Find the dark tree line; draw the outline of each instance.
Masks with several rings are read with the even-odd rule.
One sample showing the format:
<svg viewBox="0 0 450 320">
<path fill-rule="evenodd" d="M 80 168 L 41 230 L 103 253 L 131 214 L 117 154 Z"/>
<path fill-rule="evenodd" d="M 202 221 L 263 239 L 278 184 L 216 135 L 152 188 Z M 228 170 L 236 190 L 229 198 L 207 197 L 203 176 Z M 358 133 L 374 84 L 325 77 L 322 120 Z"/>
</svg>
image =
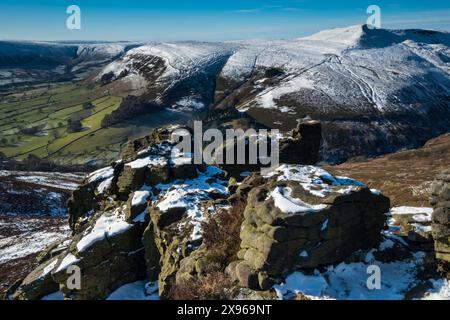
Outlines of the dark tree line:
<svg viewBox="0 0 450 320">
<path fill-rule="evenodd" d="M 109 127 L 122 122 L 136 117 L 141 115 L 151 113 L 158 112 L 163 110 L 163 108 L 154 102 L 148 101 L 141 97 L 127 96 L 121 103 L 119 107 L 109 115 L 105 115 L 100 125 L 104 128 Z"/>
</svg>

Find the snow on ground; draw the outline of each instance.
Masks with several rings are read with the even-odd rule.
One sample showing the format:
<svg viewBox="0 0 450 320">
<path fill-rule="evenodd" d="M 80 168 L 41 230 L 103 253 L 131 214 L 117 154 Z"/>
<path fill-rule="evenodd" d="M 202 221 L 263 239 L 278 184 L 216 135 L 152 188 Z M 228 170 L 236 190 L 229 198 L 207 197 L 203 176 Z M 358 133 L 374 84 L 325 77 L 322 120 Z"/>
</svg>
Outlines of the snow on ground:
<svg viewBox="0 0 450 320">
<path fill-rule="evenodd" d="M 16 232 L 12 235 L 2 231 L 0 234 L 0 264 L 4 263 L 11 260 L 25 257 L 31 254 L 37 253 L 43 250 L 50 244 L 57 241 L 62 241 L 66 239 L 70 236 L 70 229 L 65 223 L 55 227 L 50 228 L 46 228 L 42 221 L 30 218 L 22 219 L 16 218 L 11 221 L 4 221 L 0 218 L 0 230 L 8 230 L 8 224 L 13 224 L 14 229 L 19 229 L 19 232 Z"/>
<path fill-rule="evenodd" d="M 444 32 L 436 33 L 411 30 L 402 31 L 378 29 L 370 30 L 362 25 L 326 30 L 305 38 L 286 40 L 264 40 L 234 41 L 219 43 L 191 42 L 151 43 L 129 50 L 121 60 L 117 60 L 105 67 L 98 77 L 112 71 L 117 76 L 126 70 L 131 72 L 121 81 L 136 82 L 137 88 L 146 81 L 133 64 L 146 60 L 142 57 L 160 57 L 165 63 L 165 68 L 156 83 L 171 87 L 190 76 L 207 71 L 209 67 L 219 62 L 224 65 L 219 75 L 231 82 L 240 82 L 259 72 L 272 68 L 276 68 L 284 72 L 283 76 L 271 83 L 269 88 L 264 89 L 265 83 L 259 82 L 255 85 L 264 90 L 257 95 L 256 99 L 250 99 L 246 105 L 241 106 L 243 110 L 255 107 L 278 109 L 282 112 L 289 112 L 286 105 L 278 104 L 277 98 L 288 97 L 299 102 L 307 102 L 325 113 L 329 108 L 338 106 L 347 111 L 367 112 L 404 110 L 421 108 L 426 109 L 442 99 L 443 94 L 450 94 L 450 69 L 448 62 L 450 55 L 450 35 Z M 200 106 L 205 101 L 185 102 L 181 98 L 179 105 Z M 152 58 L 145 67 L 139 70 L 154 70 L 159 74 Z"/>
<path fill-rule="evenodd" d="M 90 57 L 113 58 L 123 53 L 125 49 L 126 43 L 106 43 L 102 44 L 83 44 L 78 47 L 77 55 L 83 58 Z"/>
<path fill-rule="evenodd" d="M 47 295 L 41 298 L 41 300 L 56 301 L 64 300 L 64 296 L 62 292 L 61 291 L 57 291 L 57 292 Z"/>
<path fill-rule="evenodd" d="M 100 183 L 97 188 L 97 192 L 100 194 L 103 194 L 111 185 L 113 180 L 113 176 L 110 177 Z"/>
<path fill-rule="evenodd" d="M 274 101 L 284 96 L 301 90 L 306 89 L 314 90 L 314 84 L 310 80 L 303 78 L 299 77 L 295 77 L 287 81 L 285 81 L 280 85 L 274 88 L 271 88 L 258 95 L 256 99 L 259 104 L 262 108 L 271 109 L 277 109 L 278 107 Z M 285 112 L 291 111 L 285 107 L 281 107 L 280 111 Z"/>
<path fill-rule="evenodd" d="M 450 281 L 446 279 L 440 279 L 436 280 L 432 280 L 433 288 L 428 290 L 425 295 L 423 299 L 424 300 L 450 300 Z"/>
<path fill-rule="evenodd" d="M 405 295 L 410 289 L 422 283 L 417 274 L 421 270 L 425 252 L 412 252 L 411 258 L 388 262 L 377 261 L 374 255 L 375 251 L 382 252 L 392 248 L 396 245 L 403 246 L 408 246 L 391 233 L 395 226 L 390 225 L 391 229 L 383 232 L 384 239 L 377 248 L 368 251 L 361 261 L 327 266 L 320 270 L 316 269 L 311 273 L 299 271 L 291 273 L 283 283 L 274 286 L 279 299 L 292 299 L 300 292 L 312 299 L 362 300 L 400 300 L 405 299 Z M 449 299 L 449 286 L 447 280 L 432 280 L 433 287 L 424 294 L 423 299 Z M 369 268 L 374 266 L 379 267 L 381 278 L 381 287 L 377 289 L 369 289 L 368 280 L 373 273 Z"/>
<path fill-rule="evenodd" d="M 312 299 L 364 300 L 403 300 L 407 291 L 419 283 L 417 273 L 420 269 L 425 254 L 421 252 L 415 252 L 410 259 L 388 262 L 377 261 L 374 256 L 374 252 L 378 251 L 382 252 L 397 245 L 406 246 L 408 245 L 392 233 L 398 228 L 393 224 L 392 219 L 388 219 L 389 230 L 382 231 L 384 239 L 377 248 L 368 251 L 362 261 L 328 266 L 321 270 L 317 269 L 310 273 L 300 271 L 294 272 L 287 277 L 284 282 L 273 287 L 276 291 L 279 299 L 290 299 L 295 298 L 296 294 L 301 293 Z M 381 272 L 381 288 L 371 290 L 366 284 L 371 273 L 368 268 L 375 265 L 379 267 Z M 437 282 L 435 287 L 430 293 L 434 292 L 440 294 L 444 287 L 444 283 Z"/>
<path fill-rule="evenodd" d="M 207 68 L 216 63 L 229 57 L 233 51 L 234 45 L 223 43 L 187 42 L 167 43 L 150 43 L 133 49 L 127 52 L 122 59 L 113 62 L 104 68 L 97 78 L 100 79 L 102 75 L 113 72 L 116 77 L 126 70 L 131 71 L 129 76 L 125 77 L 125 81 L 130 81 L 139 86 L 140 82 L 145 83 L 145 79 L 139 71 L 134 69 L 134 63 L 138 58 L 141 62 L 145 56 L 152 57 L 152 56 L 161 58 L 165 64 L 164 72 L 159 76 L 159 82 L 166 83 L 170 85 L 173 84 L 173 80 L 179 81 L 193 74 L 202 72 Z M 151 60 L 146 63 L 146 68 L 140 69 L 152 70 L 155 66 L 155 61 Z"/>
<path fill-rule="evenodd" d="M 3 170 L 0 170 L 0 177 L 5 177 L 11 175 L 11 172 Z"/>
<path fill-rule="evenodd" d="M 130 300 L 134 301 L 141 300 L 159 300 L 158 287 L 157 283 L 150 283 L 144 280 L 126 284 L 117 289 L 112 293 L 109 296 L 106 300 Z M 42 298 L 41 300 L 49 300 L 53 301 L 60 300 L 64 300 L 64 296 L 61 291 L 57 291 Z"/>
<path fill-rule="evenodd" d="M 425 255 L 422 251 L 412 252 L 412 257 L 385 262 L 378 261 L 373 253 L 382 252 L 391 249 L 395 250 L 394 246 L 408 247 L 408 243 L 393 233 L 399 228 L 391 217 L 391 212 L 412 212 L 416 214 L 425 212 L 430 213 L 429 208 L 410 208 L 404 207 L 387 213 L 389 229 L 382 231 L 383 240 L 378 247 L 367 251 L 364 257 L 360 261 L 348 263 L 343 262 L 339 264 L 326 266 L 320 270 L 316 269 L 312 272 L 300 271 L 294 272 L 287 277 L 284 282 L 273 287 L 276 291 L 279 299 L 293 299 L 299 292 L 312 299 L 362 300 L 403 300 L 408 291 L 416 286 L 424 283 L 418 274 L 421 270 Z M 431 286 L 420 299 L 433 300 L 450 300 L 450 285 L 448 280 L 442 279 L 429 279 Z M 373 274 L 368 267 L 377 266 L 381 272 L 381 288 L 370 290 L 367 284 L 369 277 Z"/>
<path fill-rule="evenodd" d="M 60 173 L 34 172 L 11 172 L 10 176 L 13 175 L 16 180 L 34 184 L 46 187 L 50 187 L 58 189 L 68 190 L 73 191 L 78 187 L 78 182 L 80 179 L 80 175 L 76 175 Z"/>
<path fill-rule="evenodd" d="M 389 263 L 384 263 L 374 260 L 370 260 L 366 262 L 348 263 L 342 263 L 336 266 L 328 266 L 325 271 L 321 271 L 315 270 L 313 274 L 309 275 L 302 272 L 296 272 L 288 276 L 284 284 L 274 286 L 279 298 L 293 298 L 295 294 L 302 293 L 314 299 L 364 300 L 377 300 L 381 299 L 394 300 L 404 299 L 405 292 L 418 282 L 415 276 L 424 255 L 418 252 L 410 261 L 401 261 Z M 370 290 L 367 285 L 368 278 L 371 273 L 368 273 L 368 268 L 373 265 L 379 266 L 381 273 L 381 289 Z"/>
<path fill-rule="evenodd" d="M 172 107 L 174 109 L 181 111 L 181 110 L 186 111 L 193 110 L 191 109 L 198 110 L 205 108 L 205 104 L 194 97 L 184 97 L 175 103 Z"/>
<path fill-rule="evenodd" d="M 142 205 L 146 203 L 151 194 L 151 191 L 149 190 L 141 190 L 143 191 L 138 191 L 134 192 L 133 197 L 131 202 L 131 206 L 138 206 Z"/>
<path fill-rule="evenodd" d="M 55 267 L 58 261 L 59 260 L 54 260 L 54 261 L 50 263 L 50 264 L 45 267 L 41 275 L 40 274 L 40 278 L 45 278 L 45 276 L 49 274 Z"/>
<path fill-rule="evenodd" d="M 64 258 L 59 265 L 55 272 L 59 272 L 65 270 L 75 263 L 79 262 L 79 258 L 78 260 L 74 255 L 69 253 L 68 255 L 64 257 Z M 53 270 L 53 269 L 54 268 L 50 269 Z"/>
<path fill-rule="evenodd" d="M 159 300 L 158 287 L 157 283 L 149 283 L 146 281 L 138 281 L 136 282 L 127 284 L 119 288 L 112 293 L 106 300 Z"/>
<path fill-rule="evenodd" d="M 170 164 L 173 165 L 177 166 L 184 165 L 188 165 L 192 163 L 192 159 L 193 157 L 192 153 L 189 153 L 183 152 L 176 147 L 172 147 L 171 154 L 169 160 Z"/>
<path fill-rule="evenodd" d="M 399 218 L 406 217 L 410 224 L 416 232 L 421 233 L 430 233 L 432 230 L 431 224 L 432 220 L 433 208 L 423 207 L 416 207 L 403 206 L 399 207 L 393 207 L 388 214 L 393 224 L 394 223 L 398 222 Z"/>
<path fill-rule="evenodd" d="M 75 189 L 83 178 L 84 174 L 48 172 L 1 171 L 0 180 L 0 189 L 4 190 L 0 196 L 0 246 L 0 264 L 16 259 L 24 258 L 29 255 L 38 253 L 54 242 L 63 241 L 71 235 L 66 219 L 59 218 L 67 214 L 66 201 L 68 192 Z"/>
<path fill-rule="evenodd" d="M 106 180 L 107 179 L 112 177 L 114 173 L 114 169 L 110 166 L 95 171 L 89 174 L 87 178 L 89 183 L 93 183 Z"/>
<path fill-rule="evenodd" d="M 395 207 L 390 210 L 391 215 L 413 215 L 413 219 L 418 222 L 424 223 L 425 222 L 431 222 L 432 218 L 433 208 L 425 207 L 416 207 L 403 206 L 399 207 Z"/>
</svg>

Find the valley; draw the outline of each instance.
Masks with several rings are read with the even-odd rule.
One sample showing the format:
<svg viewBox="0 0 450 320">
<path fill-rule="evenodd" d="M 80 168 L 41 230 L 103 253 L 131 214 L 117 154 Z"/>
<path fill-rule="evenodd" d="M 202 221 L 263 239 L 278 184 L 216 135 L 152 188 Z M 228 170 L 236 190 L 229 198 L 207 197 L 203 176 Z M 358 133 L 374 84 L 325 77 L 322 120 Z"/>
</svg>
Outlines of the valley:
<svg viewBox="0 0 450 320">
<path fill-rule="evenodd" d="M 366 24 L 323 31 L 307 37 L 283 40 L 145 42 L 52 42 L 0 41 L 0 292 L 7 299 L 210 299 L 450 299 L 449 237 L 450 125 L 450 33 L 443 31 L 369 29 Z M 204 129 L 280 129 L 282 163 L 263 175 L 257 166 L 194 163 L 192 153 L 179 150 L 170 134 L 177 129 L 191 130 L 194 119 L 201 121 Z M 367 267 L 379 264 L 386 273 L 381 291 L 366 289 Z M 72 264 L 83 267 L 83 288 L 77 292 L 67 287 L 65 270 Z"/>
<path fill-rule="evenodd" d="M 157 126 L 178 121 L 183 118 L 183 114 L 176 114 L 169 111 L 160 113 L 157 118 L 153 113 L 110 127 L 102 128 L 101 123 L 104 117 L 118 108 L 122 100 L 121 96 L 110 95 L 108 91 L 98 85 L 90 85 L 83 83 L 76 84 L 54 85 L 44 88 L 39 88 L 4 96 L 0 105 L 0 130 L 1 134 L 0 150 L 5 156 L 20 160 L 25 158 L 29 155 L 33 155 L 67 165 L 83 164 L 93 162 L 98 165 L 105 164 L 119 154 L 122 144 L 128 140 L 144 135 Z M 75 132 L 71 131 L 69 120 L 81 121 L 81 128 Z"/>
<path fill-rule="evenodd" d="M 190 119 L 202 117 L 205 112 L 235 109 L 244 113 L 265 126 L 286 132 L 295 127 L 297 120 L 306 116 L 322 121 L 324 137 L 322 159 L 329 163 L 340 163 L 357 156 L 373 157 L 407 148 L 418 148 L 430 139 L 447 132 L 450 119 L 450 77 L 449 56 L 450 35 L 446 32 L 422 30 L 374 30 L 361 25 L 323 31 L 308 37 L 287 40 L 210 42 L 96 43 L 82 44 L 48 43 L 0 44 L 0 56 L 17 57 L 0 63 L 0 69 L 7 73 L 12 64 L 16 69 L 24 60 L 23 54 L 32 48 L 31 66 L 24 64 L 23 69 L 42 70 L 42 80 L 35 79 L 34 84 L 37 88 L 6 93 L 0 99 L 0 130 L 3 140 L 0 151 L 9 157 L 22 158 L 31 154 L 59 161 L 79 164 L 90 160 L 105 164 L 116 156 L 124 142 L 147 133 L 150 128 L 173 122 L 186 122 Z M 117 109 L 123 99 L 128 96 L 140 97 L 167 111 L 154 116 L 143 113 L 109 128 L 100 128 L 102 118 Z M 46 69 L 62 66 L 72 78 L 71 83 L 59 84 L 45 77 Z M 81 119 L 80 132 L 68 132 L 67 122 L 70 118 Z M 71 54 L 63 54 L 58 60 L 52 61 L 50 54 L 68 49 Z M 83 110 L 84 103 L 92 103 L 93 109 Z M 80 67 L 87 68 L 83 74 L 75 77 Z M 5 83 L 0 88 L 10 88 Z"/>
</svg>

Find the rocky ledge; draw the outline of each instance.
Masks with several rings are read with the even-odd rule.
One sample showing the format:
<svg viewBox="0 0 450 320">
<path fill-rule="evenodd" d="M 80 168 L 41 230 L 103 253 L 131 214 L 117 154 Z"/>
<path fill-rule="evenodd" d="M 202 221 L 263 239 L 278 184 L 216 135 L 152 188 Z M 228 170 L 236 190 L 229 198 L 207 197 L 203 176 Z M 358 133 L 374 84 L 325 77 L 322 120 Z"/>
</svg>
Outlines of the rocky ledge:
<svg viewBox="0 0 450 320">
<path fill-rule="evenodd" d="M 125 149 L 121 159 L 104 168 L 89 174 L 79 188 L 74 191 L 68 202 L 69 220 L 72 236 L 69 240 L 52 244 L 39 255 L 39 267 L 8 290 L 7 299 L 39 299 L 59 291 L 68 299 L 105 299 L 123 285 L 145 279 L 149 292 L 161 298 L 187 297 L 180 293 L 173 295 L 174 288 L 181 288 L 188 283 L 209 283 L 252 292 L 268 292 L 287 279 L 298 270 L 308 270 L 342 262 L 364 249 L 394 247 L 391 239 L 388 247 L 382 236 L 387 227 L 386 218 L 390 208 L 390 200 L 379 191 L 370 189 L 362 183 L 350 178 L 333 176 L 319 167 L 303 164 L 284 164 L 264 175 L 246 172 L 237 177 L 230 178 L 224 170 L 214 166 L 192 164 L 192 155 L 181 153 L 170 139 L 171 128 L 158 129 L 150 136 L 130 143 Z M 435 233 L 447 227 L 439 208 L 446 212 L 448 175 L 442 175 L 435 188 L 436 208 L 433 219 L 435 229 L 434 233 L 438 258 L 446 260 L 444 235 Z M 218 244 L 224 246 L 215 249 L 227 251 L 227 259 L 219 262 L 211 254 L 211 236 L 205 233 L 207 222 L 217 216 L 221 217 L 213 227 L 220 230 L 220 224 L 233 225 L 237 231 L 231 242 Z M 79 267 L 81 274 L 81 289 L 67 286 L 73 265 Z M 226 221 L 222 212 L 238 212 L 236 220 Z M 212 269 L 221 271 L 222 275 L 210 278 Z"/>
<path fill-rule="evenodd" d="M 443 273 L 450 275 L 450 170 L 446 170 L 437 176 L 432 188 L 432 196 L 431 203 L 434 208 L 432 219 L 432 231 L 434 242 L 436 257 L 440 263 L 440 268 Z"/>
<path fill-rule="evenodd" d="M 278 280 L 291 271 L 300 268 L 313 268 L 342 261 L 352 253 L 360 249 L 371 248 L 378 243 L 381 231 L 385 223 L 385 213 L 389 211 L 390 200 L 377 191 L 371 191 L 364 184 L 352 179 L 340 177 L 334 177 L 322 169 L 311 166 L 283 165 L 263 178 L 261 185 L 252 189 L 248 195 L 240 237 L 242 241 L 238 257 L 243 261 L 235 263 L 235 276 L 243 286 L 266 291 Z M 249 180 L 259 178 L 253 175 Z"/>
<path fill-rule="evenodd" d="M 226 199 L 228 195 L 227 183 L 224 172 L 217 168 L 208 166 L 194 166 L 190 154 L 181 154 L 169 140 L 159 143 L 153 143 L 136 153 L 133 160 L 126 162 L 120 160 L 107 167 L 91 173 L 80 187 L 74 191 L 68 202 L 69 212 L 69 223 L 73 233 L 72 239 L 68 242 L 50 247 L 40 265 L 19 284 L 8 292 L 9 297 L 15 299 L 36 299 L 58 290 L 62 291 L 66 298 L 75 299 L 104 299 L 116 289 L 124 284 L 148 277 L 152 281 L 159 281 L 160 295 L 166 294 L 166 288 L 174 277 L 179 262 L 197 248 L 201 242 L 200 223 L 203 219 L 205 210 L 212 210 L 221 205 L 220 199 Z M 75 264 L 81 271 L 81 290 L 72 290 L 66 286 L 69 275 L 67 269 Z"/>
</svg>

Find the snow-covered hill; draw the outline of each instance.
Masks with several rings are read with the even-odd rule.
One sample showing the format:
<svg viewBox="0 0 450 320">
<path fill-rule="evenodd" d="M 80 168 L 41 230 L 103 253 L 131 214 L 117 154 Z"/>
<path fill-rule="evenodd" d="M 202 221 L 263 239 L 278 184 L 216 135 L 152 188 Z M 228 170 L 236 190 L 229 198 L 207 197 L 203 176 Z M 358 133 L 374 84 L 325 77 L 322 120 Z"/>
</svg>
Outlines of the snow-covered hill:
<svg viewBox="0 0 450 320">
<path fill-rule="evenodd" d="M 116 43 L 97 43 L 83 42 L 79 43 L 65 42 L 31 42 L 9 41 L 0 41 L 0 91 L 4 91 L 22 85 L 29 85 L 66 80 L 86 78 L 96 68 L 102 67 L 107 63 L 123 54 L 125 51 L 135 46 L 136 44 L 126 42 Z"/>
<path fill-rule="evenodd" d="M 295 125 L 295 120 L 306 115 L 325 121 L 325 159 L 337 161 L 360 155 L 371 155 L 394 151 L 402 147 L 416 146 L 436 135 L 447 131 L 450 117 L 450 33 L 421 30 L 394 30 L 370 29 L 366 26 L 353 26 L 346 28 L 327 30 L 301 39 L 272 41 L 260 40 L 213 43 L 186 42 L 178 43 L 153 43 L 131 50 L 121 58 L 104 68 L 97 78 L 109 73 L 115 81 L 126 83 L 136 89 L 145 89 L 167 107 L 204 105 L 216 108 L 236 107 L 251 114 L 255 118 L 267 125 L 287 130 Z"/>
<path fill-rule="evenodd" d="M 95 81 L 102 82 L 110 92 L 143 95 L 167 108 L 196 111 L 203 108 L 220 109 L 235 107 L 267 126 L 287 130 L 296 126 L 296 120 L 307 115 L 323 121 L 324 159 L 335 162 L 362 155 L 371 156 L 419 146 L 429 139 L 448 131 L 450 119 L 450 33 L 424 30 L 395 30 L 373 29 L 359 25 L 323 31 L 309 37 L 287 40 L 257 40 L 204 43 L 206 42 L 131 43 L 0 43 L 0 89 L 15 84 L 26 84 L 55 79 L 84 79 L 96 72 Z M 38 63 L 47 64 L 50 68 L 36 70 Z M 27 65 L 31 60 L 33 67 Z"/>
</svg>

